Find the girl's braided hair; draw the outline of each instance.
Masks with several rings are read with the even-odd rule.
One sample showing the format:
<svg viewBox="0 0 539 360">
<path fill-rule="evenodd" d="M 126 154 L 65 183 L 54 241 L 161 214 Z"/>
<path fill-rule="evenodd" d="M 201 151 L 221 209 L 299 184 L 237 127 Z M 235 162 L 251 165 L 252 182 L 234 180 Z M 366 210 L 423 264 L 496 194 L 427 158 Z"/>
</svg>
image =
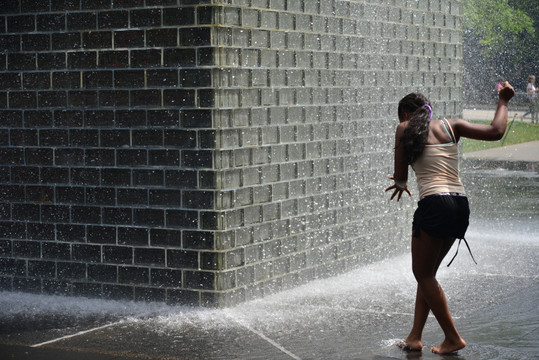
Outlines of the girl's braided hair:
<svg viewBox="0 0 539 360">
<path fill-rule="evenodd" d="M 431 116 L 431 110 L 424 105 L 430 105 L 428 99 L 423 95 L 419 93 L 410 93 L 400 100 L 398 107 L 398 114 L 399 118 L 403 117 L 405 112 L 409 114 L 408 121 L 408 125 L 405 130 L 403 135 L 399 140 L 405 151 L 408 164 L 414 163 L 423 151 L 427 141 L 429 130 L 429 124 Z"/>
</svg>

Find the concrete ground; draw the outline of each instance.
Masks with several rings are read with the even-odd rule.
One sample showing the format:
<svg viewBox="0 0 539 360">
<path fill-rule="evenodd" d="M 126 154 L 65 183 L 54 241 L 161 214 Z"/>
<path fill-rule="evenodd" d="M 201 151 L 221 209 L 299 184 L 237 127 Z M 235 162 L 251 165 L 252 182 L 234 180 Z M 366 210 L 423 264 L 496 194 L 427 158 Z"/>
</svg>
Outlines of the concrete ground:
<svg viewBox="0 0 539 360">
<path fill-rule="evenodd" d="M 497 105 L 493 104 L 492 109 L 488 110 L 480 109 L 463 109 L 463 118 L 467 120 L 492 120 L 494 116 L 495 112 L 496 106 Z M 517 121 L 521 121 L 530 122 L 531 118 L 530 114 L 525 115 L 527 111 L 517 110 L 513 110 L 509 106 L 508 117 L 509 122 L 514 119 Z"/>
<path fill-rule="evenodd" d="M 226 309 L 194 309 L 153 304 L 142 304 L 9 293 L 0 293 L 0 359 L 32 360 L 133 360 L 137 359 L 206 360 L 252 359 L 283 360 L 389 360 L 393 359 L 514 360 L 532 359 L 539 354 L 539 314 L 538 310 L 539 288 L 537 254 L 539 239 L 537 222 L 524 221 L 514 228 L 504 222 L 477 226 L 466 235 L 478 264 L 474 265 L 463 244 L 454 263 L 447 269 L 445 260 L 438 277 L 446 292 L 452 313 L 458 328 L 469 345 L 454 356 L 440 356 L 430 353 L 429 347 L 438 344 L 443 336 L 435 320 L 431 316 L 424 331 L 424 349 L 422 353 L 405 353 L 394 344 L 408 332 L 412 320 L 415 286 L 408 254 L 372 264 L 334 278 L 315 281 L 304 286 Z"/>
<path fill-rule="evenodd" d="M 464 159 L 476 159 L 489 160 L 503 162 L 503 161 L 510 162 L 514 161 L 525 162 L 533 162 L 537 163 L 539 160 L 539 140 L 535 141 L 512 145 L 505 146 L 491 149 L 478 151 L 467 153 L 463 155 Z"/>
</svg>

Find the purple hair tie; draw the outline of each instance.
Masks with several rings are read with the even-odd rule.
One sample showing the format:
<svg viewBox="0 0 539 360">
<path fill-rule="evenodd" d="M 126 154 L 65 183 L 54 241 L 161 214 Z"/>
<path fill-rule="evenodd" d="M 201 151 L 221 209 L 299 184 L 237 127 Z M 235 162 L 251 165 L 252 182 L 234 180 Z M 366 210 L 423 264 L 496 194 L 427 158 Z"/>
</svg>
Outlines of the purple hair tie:
<svg viewBox="0 0 539 360">
<path fill-rule="evenodd" d="M 429 120 L 431 120 L 433 115 L 433 111 L 431 106 L 428 104 L 424 104 L 424 106 L 428 108 L 430 112 L 430 115 Z"/>
</svg>

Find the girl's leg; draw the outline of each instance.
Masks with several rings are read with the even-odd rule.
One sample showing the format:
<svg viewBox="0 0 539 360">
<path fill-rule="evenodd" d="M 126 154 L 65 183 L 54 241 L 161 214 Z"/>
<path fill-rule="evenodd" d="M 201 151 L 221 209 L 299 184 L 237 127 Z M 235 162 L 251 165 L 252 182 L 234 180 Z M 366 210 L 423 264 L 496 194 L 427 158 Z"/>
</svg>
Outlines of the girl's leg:
<svg viewBox="0 0 539 360">
<path fill-rule="evenodd" d="M 445 340 L 439 345 L 431 349 L 435 353 L 450 353 L 458 350 L 464 347 L 466 343 L 460 336 L 454 324 L 448 308 L 444 292 L 435 277 L 438 267 L 450 248 L 445 241 L 430 236 L 424 232 L 420 230 L 419 237 L 412 237 L 412 264 L 414 275 L 418 283 L 418 292 L 422 297 L 426 306 L 420 309 L 419 316 L 424 317 L 425 310 L 427 306 L 432 311 L 445 335 Z"/>
<path fill-rule="evenodd" d="M 405 346 L 409 349 L 414 351 L 418 351 L 422 350 L 423 346 L 422 341 L 422 336 L 423 330 L 427 320 L 430 309 L 428 305 L 423 298 L 420 291 L 418 285 L 417 289 L 415 302 L 414 317 L 412 329 L 405 340 Z"/>
<path fill-rule="evenodd" d="M 414 350 L 422 350 L 422 334 L 430 311 L 430 307 L 423 297 L 418 283 L 415 303 L 413 327 L 405 341 L 405 342 L 409 349 Z M 447 240 L 444 241 L 437 239 L 442 244 L 439 254 L 432 270 L 435 276 L 438 269 L 443 259 L 450 249 L 453 244 L 455 239 Z M 422 259 L 417 257 L 418 251 L 414 251 L 414 247 L 420 246 L 421 242 L 421 239 L 414 239 L 416 234 L 414 232 L 412 242 L 412 262 L 422 261 Z M 421 236 L 421 232 L 417 231 L 417 235 Z"/>
</svg>

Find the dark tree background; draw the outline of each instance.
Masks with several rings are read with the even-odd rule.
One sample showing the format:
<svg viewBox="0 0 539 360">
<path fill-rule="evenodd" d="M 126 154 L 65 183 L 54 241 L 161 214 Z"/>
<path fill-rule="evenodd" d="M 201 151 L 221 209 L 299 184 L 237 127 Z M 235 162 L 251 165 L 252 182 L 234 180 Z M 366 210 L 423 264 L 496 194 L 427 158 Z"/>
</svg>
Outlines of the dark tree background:
<svg viewBox="0 0 539 360">
<path fill-rule="evenodd" d="M 465 0 L 463 17 L 464 29 L 463 49 L 464 59 L 464 99 L 468 104 L 479 105 L 492 102 L 496 97 L 494 87 L 500 79 L 511 81 L 517 92 L 516 102 L 524 102 L 528 75 L 539 75 L 539 4 L 537 0 Z"/>
</svg>

